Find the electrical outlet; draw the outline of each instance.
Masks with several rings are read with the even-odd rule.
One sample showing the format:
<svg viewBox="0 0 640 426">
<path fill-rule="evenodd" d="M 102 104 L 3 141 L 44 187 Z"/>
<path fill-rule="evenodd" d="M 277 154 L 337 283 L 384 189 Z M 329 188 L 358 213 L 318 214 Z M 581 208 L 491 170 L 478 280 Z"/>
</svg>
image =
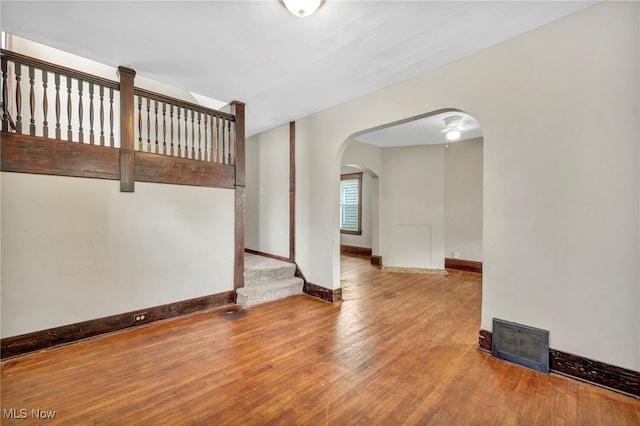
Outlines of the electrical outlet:
<svg viewBox="0 0 640 426">
<path fill-rule="evenodd" d="M 139 313 L 141 314 L 137 314 L 133 316 L 134 323 L 144 321 L 147 319 L 147 314 L 145 313 Z"/>
<path fill-rule="evenodd" d="M 454 259 L 458 259 L 459 257 L 459 252 L 455 251 L 453 253 L 452 251 L 452 256 Z"/>
</svg>

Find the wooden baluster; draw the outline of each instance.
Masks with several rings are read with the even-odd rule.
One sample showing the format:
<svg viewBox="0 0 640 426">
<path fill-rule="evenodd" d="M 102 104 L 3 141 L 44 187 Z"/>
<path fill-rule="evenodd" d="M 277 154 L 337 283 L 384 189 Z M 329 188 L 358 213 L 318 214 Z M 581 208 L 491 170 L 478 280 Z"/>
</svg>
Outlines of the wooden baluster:
<svg viewBox="0 0 640 426">
<path fill-rule="evenodd" d="M 173 104 L 170 104 L 170 144 L 171 142 L 170 151 L 170 155 L 174 157 L 174 127 L 173 116 L 174 108 Z"/>
<path fill-rule="evenodd" d="M 15 68 L 16 82 L 16 120 L 15 124 L 17 133 L 20 134 L 22 133 L 22 126 L 21 107 L 22 103 L 21 84 L 21 66 L 18 62 L 14 63 Z"/>
<path fill-rule="evenodd" d="M 207 131 L 208 123 L 208 115 L 206 112 L 204 115 L 204 133 L 205 137 L 204 144 L 205 149 L 204 150 L 204 156 L 203 160 L 205 161 L 209 161 L 208 156 L 208 129 Z"/>
<path fill-rule="evenodd" d="M 181 107 L 177 105 L 177 123 L 178 141 L 178 145 L 177 156 L 180 157 L 182 156 L 181 147 Z"/>
<path fill-rule="evenodd" d="M 167 155 L 166 133 L 166 102 L 163 102 L 163 106 L 162 110 L 163 118 L 163 155 Z"/>
<path fill-rule="evenodd" d="M 79 125 L 79 143 L 83 143 L 83 103 L 82 99 L 83 93 L 83 81 L 80 79 L 78 79 L 78 89 L 79 101 L 78 105 Z"/>
<path fill-rule="evenodd" d="M 201 113 L 197 112 L 198 132 L 198 152 L 197 159 L 200 160 L 202 159 L 201 142 Z"/>
<path fill-rule="evenodd" d="M 113 133 L 114 127 L 114 111 L 113 107 L 114 93 L 114 89 L 110 87 L 109 91 L 110 103 L 110 116 L 109 114 L 110 122 L 110 147 L 115 147 L 114 132 Z"/>
<path fill-rule="evenodd" d="M 211 117 L 211 152 L 210 150 L 211 157 L 211 161 L 212 163 L 216 161 L 216 154 L 214 149 L 214 145 L 216 144 L 215 140 L 217 139 L 217 133 L 215 138 L 213 135 L 213 129 L 215 128 L 213 124 L 214 118 L 213 114 Z M 218 118 L 219 117 L 215 117 L 216 122 Z"/>
<path fill-rule="evenodd" d="M 226 164 L 226 119 L 222 119 L 222 154 L 221 163 Z"/>
<path fill-rule="evenodd" d="M 43 94 L 43 116 L 44 114 L 43 123 L 43 137 L 48 138 L 48 120 L 47 122 L 48 114 L 48 97 L 47 93 L 48 83 L 48 73 L 46 70 L 42 70 Z"/>
<path fill-rule="evenodd" d="M 89 113 L 90 135 L 90 144 L 93 145 L 95 144 L 94 133 L 94 83 L 90 82 L 89 85 L 89 96 L 90 102 Z"/>
<path fill-rule="evenodd" d="M 219 133 L 219 118 L 220 117 L 216 116 L 216 145 L 215 162 L 220 162 L 219 151 L 219 138 L 220 140 Z"/>
<path fill-rule="evenodd" d="M 143 151 L 142 130 L 142 96 L 138 94 L 138 145 L 138 149 L 139 151 Z"/>
<path fill-rule="evenodd" d="M 104 86 L 101 85 L 100 88 L 100 145 L 103 146 L 105 145 L 104 130 Z"/>
<path fill-rule="evenodd" d="M 157 154 L 159 153 L 158 132 L 158 101 L 154 100 L 155 123 L 155 153 Z"/>
<path fill-rule="evenodd" d="M 195 159 L 195 126 L 194 128 L 195 120 L 195 111 L 191 109 L 191 116 L 192 132 L 191 151 L 191 159 Z"/>
<path fill-rule="evenodd" d="M 232 150 L 231 131 L 231 122 L 229 119 L 227 122 L 227 129 L 228 149 L 228 160 L 226 164 L 232 164 L 232 156 L 231 154 Z"/>
<path fill-rule="evenodd" d="M 57 72 L 54 79 L 55 81 L 55 85 L 56 95 L 55 102 L 56 124 L 55 136 L 59 141 L 61 138 L 61 126 L 60 119 L 61 111 L 60 88 L 60 76 Z"/>
<path fill-rule="evenodd" d="M 29 77 L 30 93 L 29 97 L 30 105 L 30 135 L 34 137 L 36 132 L 35 119 L 35 92 L 34 88 L 35 72 L 33 66 L 29 66 Z"/>
<path fill-rule="evenodd" d="M 2 82 L 2 105 L 3 109 L 2 114 L 2 132 L 9 132 L 9 111 L 8 113 L 9 105 L 8 80 L 8 62 L 6 58 L 2 56 L 1 60 Z"/>
<path fill-rule="evenodd" d="M 72 101 L 71 97 L 72 91 L 72 80 L 70 76 L 67 76 L 67 116 L 68 120 L 67 133 L 67 140 L 72 142 Z"/>
<path fill-rule="evenodd" d="M 151 145 L 150 132 L 151 128 L 150 126 L 151 122 L 150 113 L 150 102 L 151 102 L 150 98 L 147 98 L 146 101 L 147 120 L 147 124 L 146 128 L 147 132 L 147 147 L 146 151 L 151 153 Z"/>
<path fill-rule="evenodd" d="M 189 154 L 188 143 L 188 111 L 186 107 L 184 109 L 184 117 L 185 137 L 184 148 L 185 158 L 188 158 Z"/>
</svg>

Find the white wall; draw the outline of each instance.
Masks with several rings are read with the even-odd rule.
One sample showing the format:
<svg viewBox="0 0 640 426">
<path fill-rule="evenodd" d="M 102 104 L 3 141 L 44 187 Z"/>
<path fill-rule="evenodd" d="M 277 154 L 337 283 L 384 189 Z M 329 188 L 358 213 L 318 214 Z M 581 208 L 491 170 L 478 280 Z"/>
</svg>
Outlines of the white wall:
<svg viewBox="0 0 640 426">
<path fill-rule="evenodd" d="M 234 190 L 145 183 L 137 182 L 135 193 L 120 193 L 118 181 L 10 173 L 3 172 L 1 181 L 2 311 L 2 337 L 6 337 L 87 320 L 233 290 Z"/>
<path fill-rule="evenodd" d="M 247 163 L 247 188 L 246 192 L 247 214 L 247 225 L 245 231 L 245 244 L 247 248 L 284 257 L 289 257 L 289 124 L 247 139 L 246 159 Z"/>
<path fill-rule="evenodd" d="M 479 327 L 490 329 L 493 316 L 550 330 L 553 348 L 640 371 L 639 199 L 638 48 L 639 3 L 605 2 L 425 74 L 297 121 L 297 167 L 299 171 L 297 191 L 297 259 L 309 281 L 330 288 L 339 288 L 338 178 L 344 143 L 353 133 L 445 108 L 458 108 L 477 117 L 484 131 L 483 253 L 484 269 L 482 318 Z"/>
<path fill-rule="evenodd" d="M 483 149 L 482 138 L 478 138 L 449 144 L 445 152 L 444 200 L 445 256 L 451 258 L 454 251 L 459 253 L 459 259 L 482 261 L 482 220 L 483 202 L 482 198 L 483 186 Z"/>
<path fill-rule="evenodd" d="M 444 145 L 425 145 L 408 147 L 382 149 L 382 167 L 380 197 L 381 209 L 381 253 L 384 266 L 428 268 L 444 268 Z"/>
<path fill-rule="evenodd" d="M 259 151 L 258 136 L 253 136 L 245 140 L 245 178 L 246 182 L 245 195 L 245 248 L 256 250 L 260 247 L 259 242 L 260 234 L 259 219 L 260 221 L 259 210 Z"/>
</svg>

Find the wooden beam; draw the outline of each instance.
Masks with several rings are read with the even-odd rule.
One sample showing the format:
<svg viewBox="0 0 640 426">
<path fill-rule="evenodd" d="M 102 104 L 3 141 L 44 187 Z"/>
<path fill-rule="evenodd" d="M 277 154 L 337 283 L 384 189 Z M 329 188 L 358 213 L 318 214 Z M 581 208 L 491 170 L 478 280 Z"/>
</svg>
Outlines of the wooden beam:
<svg viewBox="0 0 640 426">
<path fill-rule="evenodd" d="M 118 66 L 118 72 L 120 79 L 120 170 L 121 192 L 134 192 L 135 174 L 134 140 L 135 136 L 134 119 L 135 110 L 134 99 L 134 79 L 136 74 L 135 70 L 122 66 Z"/>
<path fill-rule="evenodd" d="M 119 156 L 118 150 L 113 148 L 62 141 L 33 136 L 10 133 L 2 133 L 0 141 L 1 171 L 63 176 L 109 179 L 120 179 Z"/>
<path fill-rule="evenodd" d="M 136 181 L 172 184 L 213 187 L 234 189 L 234 166 L 175 157 L 137 151 L 134 153 Z"/>
<path fill-rule="evenodd" d="M 235 117 L 234 133 L 235 143 L 235 217 L 234 277 L 234 289 L 240 288 L 244 286 L 244 262 L 245 228 L 245 188 L 246 184 L 245 171 L 245 104 L 238 101 L 234 101 L 230 104 L 231 108 L 231 112 Z"/>
<path fill-rule="evenodd" d="M 295 145 L 296 141 L 296 136 L 295 132 L 296 130 L 295 121 L 289 122 L 289 161 L 290 165 L 289 182 L 290 187 L 289 212 L 289 260 L 295 263 L 295 209 L 296 199 L 295 195 L 296 177 Z"/>
</svg>

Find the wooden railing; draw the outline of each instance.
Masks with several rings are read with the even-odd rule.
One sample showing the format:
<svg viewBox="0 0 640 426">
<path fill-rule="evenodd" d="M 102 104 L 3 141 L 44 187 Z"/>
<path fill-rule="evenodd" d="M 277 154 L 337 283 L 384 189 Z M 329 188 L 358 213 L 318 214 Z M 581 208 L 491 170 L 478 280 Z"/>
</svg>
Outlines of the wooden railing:
<svg viewBox="0 0 640 426">
<path fill-rule="evenodd" d="M 120 179 L 122 191 L 132 192 L 137 181 L 234 188 L 238 183 L 238 167 L 244 171 L 244 104 L 237 102 L 231 104 L 231 114 L 135 87 L 135 71 L 125 67 L 118 67 L 119 81 L 107 79 L 2 49 L 2 96 L 0 108 L 2 123 L 2 170 L 6 171 L 114 179 Z"/>
<path fill-rule="evenodd" d="M 2 50 L 1 64 L 2 74 L 2 131 L 48 138 L 51 132 L 55 139 L 114 147 L 118 146 L 116 139 L 117 127 L 114 104 L 118 105 L 119 83 L 13 52 Z M 50 118 L 54 120 L 51 130 Z"/>
<path fill-rule="evenodd" d="M 139 151 L 224 164 L 233 164 L 234 160 L 233 155 L 232 125 L 236 119 L 233 115 L 203 107 L 199 105 L 171 98 L 139 88 L 135 88 L 134 92 L 136 99 L 136 140 L 135 149 Z"/>
</svg>

